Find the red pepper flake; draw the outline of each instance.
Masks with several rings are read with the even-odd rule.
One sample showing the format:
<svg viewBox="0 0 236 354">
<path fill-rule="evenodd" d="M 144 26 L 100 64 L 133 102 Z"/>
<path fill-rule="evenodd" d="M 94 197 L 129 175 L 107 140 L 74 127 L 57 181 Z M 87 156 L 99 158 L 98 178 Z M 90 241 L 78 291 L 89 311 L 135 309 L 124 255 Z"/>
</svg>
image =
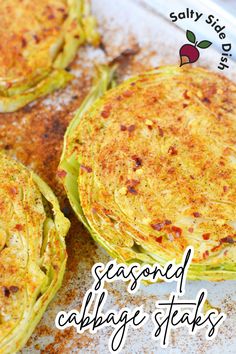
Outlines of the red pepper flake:
<svg viewBox="0 0 236 354">
<path fill-rule="evenodd" d="M 172 226 L 172 231 L 175 232 L 176 236 L 178 237 L 182 235 L 182 229 L 178 227 L 174 226 Z"/>
<path fill-rule="evenodd" d="M 177 155 L 178 153 L 177 149 L 173 146 L 170 146 L 168 150 L 168 153 L 171 155 Z"/>
<path fill-rule="evenodd" d="M 172 167 L 167 171 L 169 174 L 173 174 L 175 172 L 175 168 L 173 167 Z"/>
<path fill-rule="evenodd" d="M 126 90 L 128 91 L 123 92 L 123 96 L 125 97 L 129 97 L 133 95 L 134 92 L 130 90 Z"/>
<path fill-rule="evenodd" d="M 110 215 L 111 213 L 112 212 L 108 209 L 104 208 L 102 209 L 105 214 L 106 215 Z"/>
<path fill-rule="evenodd" d="M 126 182 L 126 186 L 127 185 L 131 187 L 135 187 L 141 182 L 139 180 L 131 179 L 132 180 L 127 180 Z"/>
<path fill-rule="evenodd" d="M 23 225 L 19 224 L 16 224 L 15 229 L 19 231 L 22 231 L 23 229 Z"/>
<path fill-rule="evenodd" d="M 25 38 L 23 36 L 21 40 L 22 46 L 22 48 L 25 48 L 27 46 L 27 42 Z"/>
<path fill-rule="evenodd" d="M 209 98 L 208 97 L 204 97 L 202 100 L 202 102 L 209 103 L 211 102 Z"/>
<path fill-rule="evenodd" d="M 210 233 L 204 233 L 202 236 L 203 239 L 205 240 L 209 240 L 210 236 Z"/>
<path fill-rule="evenodd" d="M 220 239 L 220 243 L 226 243 L 233 244 L 235 242 L 233 238 L 231 236 L 227 236 L 227 237 Z"/>
<path fill-rule="evenodd" d="M 134 187 L 130 186 L 127 187 L 128 192 L 130 192 L 132 194 L 137 195 L 138 193 Z"/>
<path fill-rule="evenodd" d="M 231 153 L 231 149 L 228 147 L 227 147 L 223 150 L 223 154 L 227 156 Z"/>
<path fill-rule="evenodd" d="M 161 137 L 165 136 L 164 135 L 163 129 L 159 126 L 158 125 L 159 136 Z"/>
<path fill-rule="evenodd" d="M 223 191 L 226 193 L 228 190 L 229 189 L 228 186 L 223 186 Z"/>
<path fill-rule="evenodd" d="M 161 223 L 157 223 L 155 224 L 151 224 L 151 226 L 154 230 L 159 231 L 161 231 L 163 228 L 163 224 Z"/>
<path fill-rule="evenodd" d="M 133 161 L 134 159 L 136 166 L 137 167 L 142 166 L 142 159 L 137 156 L 138 155 L 134 155 L 130 158 L 132 158 Z"/>
<path fill-rule="evenodd" d="M 219 163 L 221 166 L 225 166 L 225 162 L 221 160 L 220 159 Z"/>
<path fill-rule="evenodd" d="M 206 259 L 209 255 L 209 251 L 207 249 L 203 254 L 203 258 Z"/>
<path fill-rule="evenodd" d="M 4 286 L 2 288 L 3 295 L 8 298 L 10 296 L 10 292 L 8 288 Z"/>
<path fill-rule="evenodd" d="M 197 218 L 201 216 L 202 215 L 198 212 L 195 212 L 194 211 L 193 216 Z"/>
<path fill-rule="evenodd" d="M 50 14 L 48 17 L 49 21 L 50 20 L 55 18 L 55 15 L 54 14 Z"/>
<path fill-rule="evenodd" d="M 33 34 L 33 37 L 36 43 L 38 44 L 40 41 L 39 37 L 35 34 L 34 36 Z"/>
<path fill-rule="evenodd" d="M 64 178 L 67 174 L 67 172 L 63 170 L 58 170 L 57 172 L 57 176 L 60 178 Z"/>
<path fill-rule="evenodd" d="M 111 112 L 112 107 L 109 103 L 109 105 L 106 105 L 101 113 L 102 117 L 104 118 L 108 118 Z"/>
<path fill-rule="evenodd" d="M 190 175 L 190 177 L 193 181 L 195 179 L 194 176 Z"/>
<path fill-rule="evenodd" d="M 12 87 L 13 83 L 9 82 L 7 82 L 6 85 L 7 89 L 8 88 Z"/>
<path fill-rule="evenodd" d="M 92 168 L 88 166 L 82 165 L 81 163 L 80 168 L 86 172 L 91 173 L 92 172 Z"/>
<path fill-rule="evenodd" d="M 187 230 L 191 233 L 193 233 L 194 229 L 191 227 Z"/>
<path fill-rule="evenodd" d="M 11 293 L 15 293 L 19 291 L 19 288 L 16 286 L 10 286 L 9 289 Z"/>
<path fill-rule="evenodd" d="M 169 225 L 173 223 L 169 220 L 165 220 L 164 223 L 165 225 Z"/>
<path fill-rule="evenodd" d="M 219 249 L 220 245 L 218 245 L 214 247 L 210 250 L 213 252 L 217 251 Z"/>
<path fill-rule="evenodd" d="M 122 131 L 126 131 L 127 129 L 127 127 L 126 126 L 121 124 L 120 127 L 121 132 Z"/>
<path fill-rule="evenodd" d="M 155 238 L 156 242 L 161 243 L 162 243 L 162 236 L 158 237 Z"/>
<path fill-rule="evenodd" d="M 15 195 L 17 194 L 17 189 L 14 187 L 10 187 L 9 189 L 9 193 L 14 196 Z"/>
<path fill-rule="evenodd" d="M 129 132 L 133 132 L 135 130 L 136 126 L 133 124 L 134 125 L 130 125 L 127 129 Z"/>
<path fill-rule="evenodd" d="M 189 91 L 187 90 L 186 89 L 183 95 L 183 96 L 185 99 L 189 99 L 191 97 Z"/>
</svg>

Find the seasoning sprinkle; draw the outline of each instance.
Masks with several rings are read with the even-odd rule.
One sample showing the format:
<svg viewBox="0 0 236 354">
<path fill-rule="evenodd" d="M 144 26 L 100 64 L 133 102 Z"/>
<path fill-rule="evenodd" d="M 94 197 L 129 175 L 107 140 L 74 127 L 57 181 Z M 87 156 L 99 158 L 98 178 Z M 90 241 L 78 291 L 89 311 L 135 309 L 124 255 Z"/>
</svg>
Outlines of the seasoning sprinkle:
<svg viewBox="0 0 236 354">
<path fill-rule="evenodd" d="M 202 236 L 204 240 L 209 240 L 210 236 L 210 233 L 204 233 Z"/>
<path fill-rule="evenodd" d="M 5 286 L 3 286 L 2 289 L 3 295 L 8 298 L 10 296 L 10 292 L 8 288 Z"/>
<path fill-rule="evenodd" d="M 161 223 L 157 223 L 155 224 L 151 224 L 151 226 L 154 230 L 159 231 L 161 231 L 163 228 L 163 224 Z"/>
<path fill-rule="evenodd" d="M 227 236 L 227 237 L 220 239 L 220 243 L 226 243 L 233 244 L 235 242 L 233 238 L 231 236 Z"/>
</svg>

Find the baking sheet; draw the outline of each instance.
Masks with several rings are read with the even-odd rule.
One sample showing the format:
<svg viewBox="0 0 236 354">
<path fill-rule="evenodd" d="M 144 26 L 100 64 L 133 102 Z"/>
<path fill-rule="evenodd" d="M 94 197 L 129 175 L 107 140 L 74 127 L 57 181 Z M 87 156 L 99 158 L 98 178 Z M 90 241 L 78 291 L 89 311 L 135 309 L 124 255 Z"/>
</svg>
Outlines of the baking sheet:
<svg viewBox="0 0 236 354">
<path fill-rule="evenodd" d="M 61 332 L 55 328 L 54 321 L 58 311 L 75 309 L 79 310 L 84 294 L 92 284 L 91 267 L 96 261 L 107 263 L 110 259 L 106 253 L 96 245 L 76 219 L 70 208 L 62 187 L 56 176 L 56 169 L 59 161 L 65 129 L 72 117 L 72 113 L 88 91 L 90 85 L 94 62 L 100 63 L 109 61 L 126 49 L 140 47 L 140 51 L 129 65 L 120 71 L 120 80 L 149 68 L 165 64 L 178 64 L 178 50 L 185 40 L 184 32 L 167 20 L 152 11 L 139 0 L 94 0 L 92 4 L 94 13 L 98 19 L 100 30 L 106 50 L 106 55 L 101 49 L 85 48 L 79 51 L 77 58 L 71 68 L 76 77 L 68 87 L 46 98 L 31 104 L 19 112 L 12 114 L 0 115 L 0 146 L 39 173 L 51 186 L 58 196 L 64 211 L 72 220 L 72 227 L 67 238 L 68 260 L 67 268 L 62 287 L 44 315 L 39 325 L 23 350 L 22 354 L 37 353 L 62 353 L 108 353 L 108 340 L 112 329 L 103 329 L 93 336 L 86 332 L 79 336 L 72 327 Z M 232 354 L 236 352 L 236 282 L 227 281 L 219 283 L 201 282 L 187 282 L 185 298 L 194 299 L 199 289 L 206 288 L 211 305 L 218 307 L 227 314 L 227 319 L 221 327 L 217 338 L 213 341 L 206 341 L 203 332 L 199 332 L 195 337 L 189 336 L 183 328 L 172 332 L 169 348 L 160 349 L 158 342 L 153 342 L 150 338 L 152 327 L 151 322 L 137 331 L 130 329 L 122 353 L 166 353 L 170 354 L 185 353 L 199 353 L 203 354 L 218 353 Z M 158 284 L 147 287 L 142 286 L 135 295 L 130 295 L 126 290 L 126 285 L 118 282 L 105 287 L 109 290 L 109 298 L 105 309 L 138 306 L 143 304 L 146 311 L 150 313 L 154 310 L 157 299 L 167 299 L 175 284 Z M 207 54 L 201 57 L 198 64 L 216 71 L 219 55 L 214 49 L 209 48 Z M 236 64 L 232 62 L 229 70 L 223 73 L 232 79 L 236 79 Z"/>
</svg>

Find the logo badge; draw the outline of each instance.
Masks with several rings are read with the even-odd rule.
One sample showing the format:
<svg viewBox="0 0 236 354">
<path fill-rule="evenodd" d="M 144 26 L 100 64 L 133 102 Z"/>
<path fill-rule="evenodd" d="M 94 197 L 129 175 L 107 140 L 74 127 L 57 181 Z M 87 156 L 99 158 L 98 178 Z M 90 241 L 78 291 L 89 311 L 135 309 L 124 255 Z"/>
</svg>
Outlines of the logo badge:
<svg viewBox="0 0 236 354">
<path fill-rule="evenodd" d="M 195 62 L 199 59 L 200 53 L 198 48 L 203 49 L 205 49 L 211 46 L 212 42 L 205 40 L 198 42 L 196 41 L 196 37 L 194 33 L 191 31 L 187 30 L 186 32 L 186 36 L 188 40 L 188 41 L 193 44 L 185 44 L 181 47 L 179 51 L 180 59 L 180 67 L 186 64 L 190 64 Z"/>
</svg>

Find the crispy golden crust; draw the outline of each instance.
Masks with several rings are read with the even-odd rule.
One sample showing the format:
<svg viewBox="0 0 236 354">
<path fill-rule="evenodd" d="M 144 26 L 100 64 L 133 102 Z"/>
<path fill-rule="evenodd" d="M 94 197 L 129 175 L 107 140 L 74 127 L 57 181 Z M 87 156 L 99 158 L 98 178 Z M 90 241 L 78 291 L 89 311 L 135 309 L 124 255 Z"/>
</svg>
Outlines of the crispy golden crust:
<svg viewBox="0 0 236 354">
<path fill-rule="evenodd" d="M 96 27 L 96 21 L 90 14 L 89 0 L 44 0 L 40 1 L 22 0 L 17 0 L 9 1 L 0 0 L 0 34 L 1 38 L 0 49 L 0 112 L 13 112 L 39 97 L 46 95 L 66 85 L 73 77 L 65 69 L 73 60 L 79 47 L 86 42 L 95 45 L 99 43 L 99 36 L 95 29 Z"/>
<path fill-rule="evenodd" d="M 0 352 L 2 352 L 2 343 L 5 337 L 9 336 L 11 332 L 15 330 L 16 323 L 21 321 L 28 305 L 32 306 L 32 303 L 28 304 L 27 297 L 31 298 L 33 293 L 38 294 L 37 288 L 45 276 L 39 267 L 35 267 L 40 257 L 40 252 L 42 244 L 42 229 L 45 218 L 45 214 L 40 193 L 33 181 L 32 177 L 27 170 L 22 168 L 19 164 L 7 159 L 0 154 L 1 169 L 0 174 L 0 246 L 0 306 L 1 310 L 0 319 Z M 30 230 L 28 225 L 29 221 L 31 225 Z M 31 261 L 32 267 L 28 266 Z"/>
<path fill-rule="evenodd" d="M 50 100 L 39 100 L 32 106 L 28 106 L 14 113 L 0 114 L 0 150 L 4 149 L 7 154 L 15 157 L 26 165 L 30 167 L 41 176 L 52 187 L 60 201 L 60 204 L 65 214 L 71 218 L 72 226 L 66 239 L 69 256 L 67 265 L 68 273 L 74 275 L 77 270 L 79 261 L 83 258 L 89 270 L 92 265 L 91 256 L 95 257 L 95 245 L 91 241 L 89 236 L 77 220 L 69 206 L 63 187 L 57 177 L 57 168 L 59 161 L 63 140 L 64 133 L 69 122 L 72 117 L 72 113 L 80 104 L 88 90 L 91 83 L 88 76 L 91 75 L 91 69 L 89 68 L 82 71 L 79 81 L 74 81 L 68 85 L 68 89 L 58 91 L 51 95 Z M 66 301 L 67 297 L 73 298 L 74 291 L 70 293 L 66 296 L 61 293 L 62 299 L 58 301 Z M 72 64 L 75 70 L 81 70 L 81 62 Z M 39 326 L 36 330 L 36 335 L 41 338 Z M 66 279 L 68 285 L 68 274 Z M 60 109 L 57 108 L 60 104 Z"/>
<path fill-rule="evenodd" d="M 80 165 L 78 185 L 81 206 L 92 233 L 116 257 L 128 261 L 145 254 L 158 255 L 159 259 L 166 259 L 180 258 L 185 247 L 192 244 L 195 248 L 194 263 L 217 266 L 234 264 L 235 257 L 236 195 L 235 155 L 236 131 L 235 115 L 236 111 L 236 89 L 234 84 L 221 76 L 201 69 L 164 67 L 158 70 L 141 75 L 110 91 L 86 113 L 68 143 L 74 150 Z"/>
<path fill-rule="evenodd" d="M 69 222 L 60 211 L 58 202 L 49 187 L 37 176 L 28 170 L 24 166 L 0 153 L 0 163 L 1 167 L 0 174 L 0 353 L 5 354 L 17 352 L 27 340 L 42 316 L 48 304 L 60 286 L 62 281 L 67 257 L 64 238 L 68 230 Z"/>
<path fill-rule="evenodd" d="M 32 86 L 35 84 L 34 80 L 38 80 L 50 70 L 54 59 L 55 59 L 52 46 L 58 42 L 58 37 L 60 33 L 62 25 L 67 15 L 67 2 L 62 0 L 53 0 L 49 1 L 45 0 L 37 1 L 23 0 L 25 1 L 13 0 L 10 1 L 0 0 L 0 35 L 1 39 L 0 48 L 1 52 L 0 59 L 0 74 L 1 82 L 5 82 L 10 86 L 22 81 L 27 82 Z"/>
</svg>

